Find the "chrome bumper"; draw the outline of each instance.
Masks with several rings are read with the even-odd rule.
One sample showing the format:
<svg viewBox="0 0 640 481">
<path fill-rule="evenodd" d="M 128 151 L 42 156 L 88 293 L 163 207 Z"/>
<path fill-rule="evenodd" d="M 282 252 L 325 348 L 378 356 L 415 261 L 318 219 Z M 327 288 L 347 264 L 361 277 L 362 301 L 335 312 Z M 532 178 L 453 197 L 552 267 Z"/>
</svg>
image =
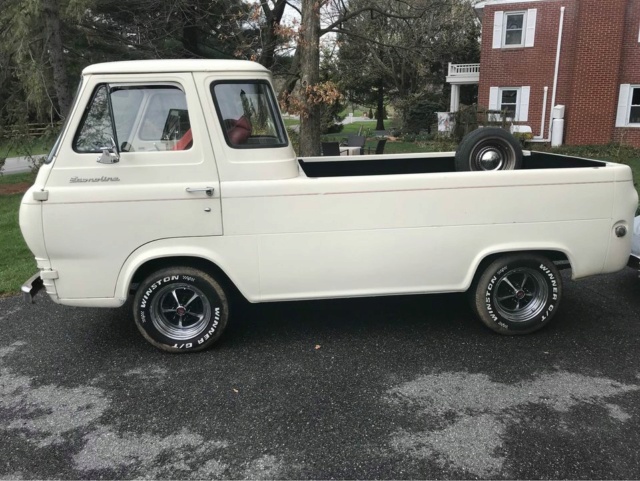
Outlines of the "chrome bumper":
<svg viewBox="0 0 640 481">
<path fill-rule="evenodd" d="M 21 288 L 21 293 L 22 291 L 24 301 L 30 303 L 34 303 L 34 298 L 37 293 L 43 286 L 43 281 L 40 275 L 40 271 L 24 283 Z"/>
</svg>

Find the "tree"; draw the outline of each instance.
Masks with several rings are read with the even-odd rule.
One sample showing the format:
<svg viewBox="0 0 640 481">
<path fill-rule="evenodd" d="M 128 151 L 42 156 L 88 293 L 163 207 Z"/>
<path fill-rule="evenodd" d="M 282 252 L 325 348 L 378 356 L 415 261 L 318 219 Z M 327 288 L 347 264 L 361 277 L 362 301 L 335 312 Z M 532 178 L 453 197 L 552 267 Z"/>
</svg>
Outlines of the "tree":
<svg viewBox="0 0 640 481">
<path fill-rule="evenodd" d="M 302 0 L 301 25 L 298 46 L 300 50 L 300 59 L 302 100 L 303 110 L 301 115 L 300 132 L 300 147 L 301 155 L 308 156 L 316 156 L 320 154 L 321 111 L 319 103 L 315 101 L 314 94 L 319 82 L 320 57 L 319 52 L 320 26 L 320 14 L 321 0 Z"/>
<path fill-rule="evenodd" d="M 429 106 L 430 110 L 438 107 L 436 97 L 442 99 L 444 95 L 446 68 L 448 61 L 458 62 L 477 61 L 479 57 L 479 26 L 471 4 L 466 0 L 424 0 L 419 3 L 419 8 L 403 2 L 386 3 L 386 15 L 374 11 L 355 18 L 340 28 L 338 62 L 341 80 L 340 86 L 357 102 L 367 105 L 376 104 L 378 124 L 377 128 L 381 130 L 385 98 L 391 100 L 397 108 L 415 110 L 416 105 Z M 371 1 L 351 0 L 350 4 L 352 8 L 372 6 Z M 427 123 L 421 128 L 429 128 Z"/>
<path fill-rule="evenodd" d="M 62 5 L 59 0 L 32 0 L 26 1 L 6 0 L 0 13 L 0 56 L 6 64 L 6 69 L 11 71 L 12 75 L 3 79 L 3 91 L 5 86 L 12 89 L 12 93 L 22 96 L 20 100 L 13 98 L 14 105 L 22 103 L 26 112 L 32 112 L 41 117 L 48 109 L 51 117 L 64 117 L 70 108 L 71 97 L 63 43 L 63 21 L 61 11 L 67 5 Z M 9 118 L 14 121 L 27 121 L 6 110 L 0 113 L 0 119 Z"/>
<path fill-rule="evenodd" d="M 28 117 L 37 120 L 63 118 L 70 107 L 72 87 L 68 78 L 77 77 L 82 68 L 92 63 L 105 61 L 148 58 L 249 58 L 255 54 L 260 33 L 247 24 L 252 8 L 242 0 L 113 0 L 5 0 L 0 11 L 0 58 L 3 62 L 2 73 L 11 72 L 10 75 L 0 75 L 3 95 L 10 87 L 12 105 L 22 104 Z M 21 110 L 7 105 L 0 107 L 0 122 L 16 122 L 16 116 L 8 111 Z"/>
<path fill-rule="evenodd" d="M 416 66 L 410 66 L 404 56 L 399 63 L 394 56 L 386 55 L 391 47 L 391 53 L 416 49 L 420 42 L 417 32 L 406 32 L 412 21 L 423 19 L 428 23 L 434 13 L 459 0 L 395 0 L 390 2 L 381 0 L 302 0 L 302 15 L 300 40 L 298 45 L 301 61 L 301 70 L 304 77 L 302 86 L 307 91 L 313 91 L 319 79 L 319 58 L 314 56 L 318 49 L 320 37 L 328 33 L 340 34 L 342 38 L 351 37 L 363 39 L 371 39 L 365 32 L 376 28 L 378 32 L 387 35 L 391 38 L 380 41 L 373 38 L 370 42 L 380 48 L 380 54 L 369 57 L 375 61 L 374 68 L 381 69 L 380 76 L 394 79 L 398 91 L 408 91 L 405 80 L 413 80 L 417 77 L 409 75 L 411 70 L 415 70 Z M 318 153 L 320 140 L 320 124 L 311 119 L 301 122 L 300 143 L 301 155 L 313 155 Z M 378 80 L 378 108 L 383 112 L 384 88 L 384 81 Z M 400 39 L 408 39 L 412 41 L 409 47 L 402 46 Z M 324 28 L 319 28 L 321 12 L 323 16 Z M 374 26 L 374 22 L 366 23 L 367 16 L 379 23 Z M 309 117 L 317 115 L 317 111 L 309 110 Z M 359 25 L 365 25 L 365 31 L 358 30 Z"/>
</svg>

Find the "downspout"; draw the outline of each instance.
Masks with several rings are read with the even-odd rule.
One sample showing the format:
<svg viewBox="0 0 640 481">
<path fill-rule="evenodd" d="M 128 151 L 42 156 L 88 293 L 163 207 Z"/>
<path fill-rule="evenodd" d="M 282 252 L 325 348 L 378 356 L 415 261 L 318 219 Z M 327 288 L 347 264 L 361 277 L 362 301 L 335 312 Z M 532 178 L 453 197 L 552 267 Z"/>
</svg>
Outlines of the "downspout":
<svg viewBox="0 0 640 481">
<path fill-rule="evenodd" d="M 545 128 L 546 114 L 548 95 L 548 89 L 549 91 L 548 85 L 544 87 L 543 101 L 543 105 L 541 121 L 540 135 L 534 137 L 531 141 L 534 142 L 548 142 L 544 138 Z"/>
<path fill-rule="evenodd" d="M 562 5 L 561 10 L 560 21 L 557 47 L 553 89 L 552 93 L 551 110 L 549 128 L 549 132 L 548 139 L 551 139 L 551 135 L 553 119 L 553 109 L 555 106 L 557 90 L 561 52 L 563 32 L 564 22 L 565 7 Z"/>
<path fill-rule="evenodd" d="M 544 97 L 542 115 L 541 128 L 540 135 L 533 138 L 530 142 L 549 142 L 551 139 L 551 133 L 553 121 L 553 107 L 555 106 L 557 91 L 562 42 L 563 34 L 565 7 L 562 5 L 561 10 L 559 26 L 556 56 L 554 75 L 552 95 L 550 120 L 549 125 L 549 134 L 547 138 L 544 138 L 546 113 L 548 92 L 548 87 L 544 86 Z"/>
</svg>

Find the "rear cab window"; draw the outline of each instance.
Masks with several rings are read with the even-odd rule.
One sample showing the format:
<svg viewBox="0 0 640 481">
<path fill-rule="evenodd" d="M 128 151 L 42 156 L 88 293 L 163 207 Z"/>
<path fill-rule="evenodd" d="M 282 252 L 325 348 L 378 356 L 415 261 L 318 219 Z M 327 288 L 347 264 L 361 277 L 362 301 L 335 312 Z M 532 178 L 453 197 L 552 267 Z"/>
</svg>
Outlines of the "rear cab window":
<svg viewBox="0 0 640 481">
<path fill-rule="evenodd" d="M 233 148 L 240 149 L 283 147 L 288 145 L 287 137 L 277 107 L 274 94 L 268 82 L 259 80 L 255 81 L 242 80 L 244 81 L 219 81 L 211 83 L 211 94 L 227 145 Z"/>
</svg>

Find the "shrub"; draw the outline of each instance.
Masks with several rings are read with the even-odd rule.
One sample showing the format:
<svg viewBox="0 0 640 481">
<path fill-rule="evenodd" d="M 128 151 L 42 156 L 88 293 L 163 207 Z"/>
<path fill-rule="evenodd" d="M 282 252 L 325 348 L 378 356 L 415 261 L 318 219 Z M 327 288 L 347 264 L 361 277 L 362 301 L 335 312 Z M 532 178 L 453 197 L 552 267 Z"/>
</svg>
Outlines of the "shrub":
<svg viewBox="0 0 640 481">
<path fill-rule="evenodd" d="M 402 120 L 402 131 L 408 133 L 418 134 L 425 129 L 430 134 L 433 125 L 437 124 L 437 117 L 436 112 L 442 110 L 441 100 L 433 96 L 426 96 L 414 97 L 403 100 L 396 108 L 400 112 Z"/>
</svg>

